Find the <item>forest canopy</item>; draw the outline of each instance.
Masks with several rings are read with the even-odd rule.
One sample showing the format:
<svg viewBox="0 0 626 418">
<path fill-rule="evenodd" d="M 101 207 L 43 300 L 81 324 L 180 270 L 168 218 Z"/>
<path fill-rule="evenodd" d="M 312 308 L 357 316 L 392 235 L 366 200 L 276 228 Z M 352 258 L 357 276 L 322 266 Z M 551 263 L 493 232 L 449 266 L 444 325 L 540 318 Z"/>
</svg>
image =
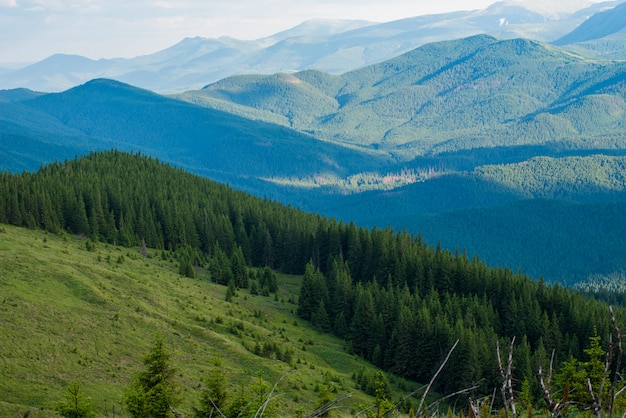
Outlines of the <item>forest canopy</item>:
<svg viewBox="0 0 626 418">
<path fill-rule="evenodd" d="M 489 267 L 478 258 L 469 259 L 463 252 L 452 252 L 426 244 L 420 236 L 378 228 L 367 229 L 304 212 L 266 199 L 259 199 L 174 168 L 146 156 L 110 151 L 44 166 L 36 173 L 0 174 L 0 222 L 55 232 L 63 230 L 99 241 L 137 247 L 141 245 L 182 253 L 192 265 L 205 265 L 216 274 L 230 266 L 259 266 L 303 276 L 297 313 L 321 331 L 333 333 L 345 339 L 348 349 L 386 370 L 421 382 L 429 379 L 455 340 L 460 339 L 457 355 L 451 358 L 450 372 L 437 382 L 437 389 L 445 393 L 456 391 L 478 382 L 486 394 L 498 383 L 494 348 L 500 340 L 506 344 L 515 336 L 515 382 L 532 381 L 532 395 L 539 400 L 541 391 L 535 378 L 538 366 L 546 367 L 553 351 L 558 364 L 574 357 L 583 361 L 592 336 L 606 343 L 612 327 L 608 306 L 557 285 L 550 286 L 510 270 Z"/>
</svg>

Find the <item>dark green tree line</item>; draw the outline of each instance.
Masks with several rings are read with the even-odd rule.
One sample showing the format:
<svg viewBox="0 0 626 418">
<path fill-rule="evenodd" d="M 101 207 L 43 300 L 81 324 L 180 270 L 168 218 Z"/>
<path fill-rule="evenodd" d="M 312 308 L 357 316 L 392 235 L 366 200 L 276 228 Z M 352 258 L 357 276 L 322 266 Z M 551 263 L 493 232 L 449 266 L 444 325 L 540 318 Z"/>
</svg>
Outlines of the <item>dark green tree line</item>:
<svg viewBox="0 0 626 418">
<path fill-rule="evenodd" d="M 325 276 L 309 262 L 301 289 L 298 313 L 320 330 L 329 329 L 346 339 L 351 350 L 380 367 L 417 381 L 428 381 L 455 340 L 461 340 L 445 372 L 437 381 L 437 389 L 448 394 L 480 383 L 485 395 L 500 385 L 495 350 L 498 343 L 517 338 L 515 353 L 515 381 L 521 386 L 525 380 L 536 401 L 540 398 L 540 389 L 536 377 L 538 366 L 548 367 L 550 354 L 554 349 L 557 365 L 571 358 L 584 358 L 589 337 L 597 333 L 606 337 L 610 331 L 610 317 L 607 306 L 556 285 L 548 286 L 507 270 L 489 269 L 476 259 L 470 261 L 465 256 L 436 250 L 430 256 L 438 261 L 424 267 L 437 270 L 424 275 L 432 277 L 427 288 L 420 287 L 410 288 L 406 280 L 396 283 L 392 274 L 382 281 L 375 277 L 366 282 L 349 278 L 347 262 L 337 257 L 329 274 Z M 331 309 L 318 313 L 328 302 L 333 301 Z M 333 327 L 328 324 L 342 324 Z"/>
</svg>

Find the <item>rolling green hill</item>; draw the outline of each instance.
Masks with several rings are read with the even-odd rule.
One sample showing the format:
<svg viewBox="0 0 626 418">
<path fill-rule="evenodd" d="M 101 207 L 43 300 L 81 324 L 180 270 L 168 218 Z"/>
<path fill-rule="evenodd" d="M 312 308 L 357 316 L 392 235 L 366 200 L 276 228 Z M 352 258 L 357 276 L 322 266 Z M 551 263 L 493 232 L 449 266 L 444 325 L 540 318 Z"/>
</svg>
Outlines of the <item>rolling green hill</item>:
<svg viewBox="0 0 626 418">
<path fill-rule="evenodd" d="M 210 85 L 199 91 L 185 93 L 176 97 L 235 112 L 247 112 L 261 119 L 269 118 L 328 140 L 380 149 L 405 159 L 420 155 L 481 147 L 541 144 L 558 141 L 576 148 L 614 148 L 623 146 L 624 102 L 624 63 L 591 60 L 556 47 L 525 39 L 501 40 L 484 35 L 464 39 L 429 44 L 394 59 L 337 76 L 331 76 L 310 71 L 286 75 L 233 77 Z"/>
</svg>

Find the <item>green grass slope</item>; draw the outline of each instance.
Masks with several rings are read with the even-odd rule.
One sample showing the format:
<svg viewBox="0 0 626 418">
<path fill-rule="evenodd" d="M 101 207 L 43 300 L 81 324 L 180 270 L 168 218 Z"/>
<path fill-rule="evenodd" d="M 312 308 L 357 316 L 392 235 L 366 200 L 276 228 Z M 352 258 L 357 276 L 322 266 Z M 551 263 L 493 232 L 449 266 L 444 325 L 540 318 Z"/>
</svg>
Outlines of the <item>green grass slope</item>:
<svg viewBox="0 0 626 418">
<path fill-rule="evenodd" d="M 284 374 L 291 371 L 278 385 L 276 405 L 281 416 L 294 416 L 298 407 L 309 413 L 317 407 L 320 387 L 330 387 L 333 398 L 351 392 L 353 396 L 339 405 L 339 411 L 346 414 L 360 405 L 370 405 L 374 401 L 355 387 L 351 374 L 365 368 L 370 373 L 376 373 L 367 364 L 346 353 L 340 340 L 316 332 L 293 314 L 297 306 L 290 302 L 298 292 L 300 278 L 293 276 L 278 275 L 280 289 L 276 298 L 250 295 L 248 290 L 240 290 L 232 302 L 225 302 L 226 288 L 207 281 L 207 272 L 200 270 L 198 280 L 179 276 L 175 261 L 169 256 L 162 258 L 160 252 L 149 250 L 147 259 L 141 256 L 139 250 L 98 244 L 94 251 L 87 251 L 84 238 L 67 235 L 58 235 L 1 225 L 0 230 L 0 375 L 0 417 L 21 416 L 29 410 L 33 417 L 55 416 L 54 404 L 63 399 L 66 386 L 72 381 L 78 381 L 99 415 L 120 413 L 124 391 L 132 374 L 141 369 L 141 358 L 153 342 L 155 333 L 161 333 L 172 354 L 184 400 L 178 410 L 189 417 L 203 386 L 202 380 L 221 358 L 231 396 L 260 377 L 272 385 Z M 252 354 L 255 344 L 273 343 L 292 356 L 289 362 Z"/>
</svg>

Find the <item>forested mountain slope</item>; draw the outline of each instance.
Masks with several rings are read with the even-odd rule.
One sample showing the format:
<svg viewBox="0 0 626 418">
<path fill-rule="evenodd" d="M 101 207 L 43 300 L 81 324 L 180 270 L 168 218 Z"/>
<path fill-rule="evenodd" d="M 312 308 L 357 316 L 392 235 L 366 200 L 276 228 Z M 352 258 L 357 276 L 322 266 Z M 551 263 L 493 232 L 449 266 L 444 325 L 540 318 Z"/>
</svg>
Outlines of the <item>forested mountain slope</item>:
<svg viewBox="0 0 626 418">
<path fill-rule="evenodd" d="M 560 223 L 561 231 L 535 227 L 547 224 L 541 219 L 558 216 L 559 204 L 530 203 L 527 221 L 540 242 L 551 242 L 555 236 L 580 237 L 580 242 L 569 240 L 541 247 L 555 250 L 547 254 L 506 250 L 509 246 L 525 248 L 524 234 L 501 235 L 499 231 L 514 231 L 520 226 L 514 203 L 530 198 L 563 199 L 597 206 L 584 209 L 619 228 L 625 221 L 619 210 L 602 214 L 604 202 L 625 201 L 626 166 L 620 162 L 624 152 L 624 63 L 588 59 L 555 47 L 524 39 L 506 40 L 481 35 L 466 39 L 427 45 L 396 59 L 339 76 L 312 71 L 289 74 L 234 77 L 182 96 L 190 104 L 110 80 L 96 80 L 62 93 L 43 95 L 23 90 L 0 92 L 0 152 L 2 168 L 16 171 L 37 169 L 40 164 L 86 154 L 91 150 L 116 149 L 138 151 L 257 195 L 362 225 L 397 228 L 424 234 L 430 243 L 440 241 L 447 249 L 464 248 L 494 264 L 522 270 L 538 278 L 570 284 L 596 274 L 612 274 L 625 268 L 623 246 L 601 243 L 605 235 L 594 233 L 591 223 L 583 236 L 574 224 Z M 595 241 L 595 248 L 609 248 L 607 257 L 570 258 L 577 254 L 595 254 L 586 250 Z M 461 234 L 450 219 L 468 219 L 481 212 L 483 221 L 465 223 Z"/>
<path fill-rule="evenodd" d="M 447 161 L 450 165 L 480 164 L 469 172 L 440 175 L 426 181 L 397 188 L 391 191 L 373 191 L 337 198 L 328 204 L 327 214 L 355 220 L 360 225 L 378 225 L 381 218 L 380 208 L 385 208 L 385 220 L 394 227 L 421 233 L 430 242 L 440 241 L 445 248 L 463 248 L 470 254 L 478 254 L 491 265 L 507 266 L 515 271 L 519 268 L 530 276 L 572 285 L 593 275 L 606 276 L 626 270 L 626 247 L 622 238 L 626 227 L 625 161 L 623 156 L 595 154 L 584 156 L 559 155 L 544 151 L 553 157 L 524 158 L 525 151 L 519 150 L 519 163 L 481 165 L 480 158 L 456 161 L 450 157 Z M 511 160 L 503 153 L 501 160 Z"/>
<path fill-rule="evenodd" d="M 258 122 L 221 112 L 195 106 L 128 85 L 109 80 L 94 80 L 86 84 L 62 93 L 40 95 L 32 99 L 0 104 L 3 109 L 0 119 L 5 128 L 0 132 L 4 140 L 0 146 L 8 161 L 2 165 L 4 169 L 37 168 L 42 163 L 86 153 L 91 150 L 116 148 L 143 152 L 222 181 L 242 185 L 237 179 L 293 175 L 311 175 L 322 172 L 342 176 L 359 171 L 366 167 L 377 168 L 385 159 L 361 152 L 330 144 L 276 125 Z M 71 148 L 66 152 L 52 153 L 45 148 L 62 149 Z M 19 141 L 23 144 L 17 147 L 15 141 Z M 1 96 L 8 98 L 8 92 Z"/>
<path fill-rule="evenodd" d="M 624 146 L 623 124 L 626 106 L 624 85 L 626 66 L 619 62 L 589 60 L 553 46 L 526 39 L 501 40 L 481 35 L 459 40 L 429 44 L 394 59 L 338 76 L 308 71 L 288 75 L 232 77 L 210 85 L 199 91 L 186 93 L 177 97 L 237 113 L 258 110 L 257 116 L 262 119 L 269 112 L 290 126 L 329 140 L 381 149 L 405 160 L 420 155 L 483 147 L 524 145 L 557 142 L 566 147 L 583 148 L 614 148 Z"/>
<path fill-rule="evenodd" d="M 331 331 L 347 341 L 349 349 L 383 368 L 420 381 L 429 378 L 452 343 L 460 337 L 459 354 L 454 357 L 450 372 L 435 385 L 447 394 L 474 382 L 481 383 L 477 393 L 488 394 L 499 385 L 493 351 L 497 340 L 517 337 L 515 382 L 528 381 L 539 400 L 538 384 L 534 379 L 538 364 L 546 365 L 554 348 L 558 365 L 573 355 L 580 358 L 595 333 L 607 342 L 610 324 L 609 307 L 556 286 L 547 286 L 506 269 L 488 268 L 483 262 L 427 245 L 421 238 L 387 229 L 368 230 L 310 214 L 238 192 L 142 156 L 110 151 L 46 166 L 36 173 L 0 175 L 0 222 L 55 231 L 64 230 L 89 237 L 93 242 L 116 243 L 137 248 L 143 244 L 176 255 L 181 275 L 195 276 L 200 268 L 209 273 L 212 281 L 244 289 L 248 287 L 246 268 L 267 266 L 288 273 L 303 274 L 297 312 L 322 331 Z"/>
<path fill-rule="evenodd" d="M 554 41 L 554 45 L 565 46 L 574 50 L 581 51 L 586 54 L 613 59 L 622 59 L 626 58 L 626 53 L 623 48 L 624 38 L 626 31 L 626 4 L 622 3 L 610 9 L 596 13 L 571 32 L 564 36 Z"/>
</svg>

